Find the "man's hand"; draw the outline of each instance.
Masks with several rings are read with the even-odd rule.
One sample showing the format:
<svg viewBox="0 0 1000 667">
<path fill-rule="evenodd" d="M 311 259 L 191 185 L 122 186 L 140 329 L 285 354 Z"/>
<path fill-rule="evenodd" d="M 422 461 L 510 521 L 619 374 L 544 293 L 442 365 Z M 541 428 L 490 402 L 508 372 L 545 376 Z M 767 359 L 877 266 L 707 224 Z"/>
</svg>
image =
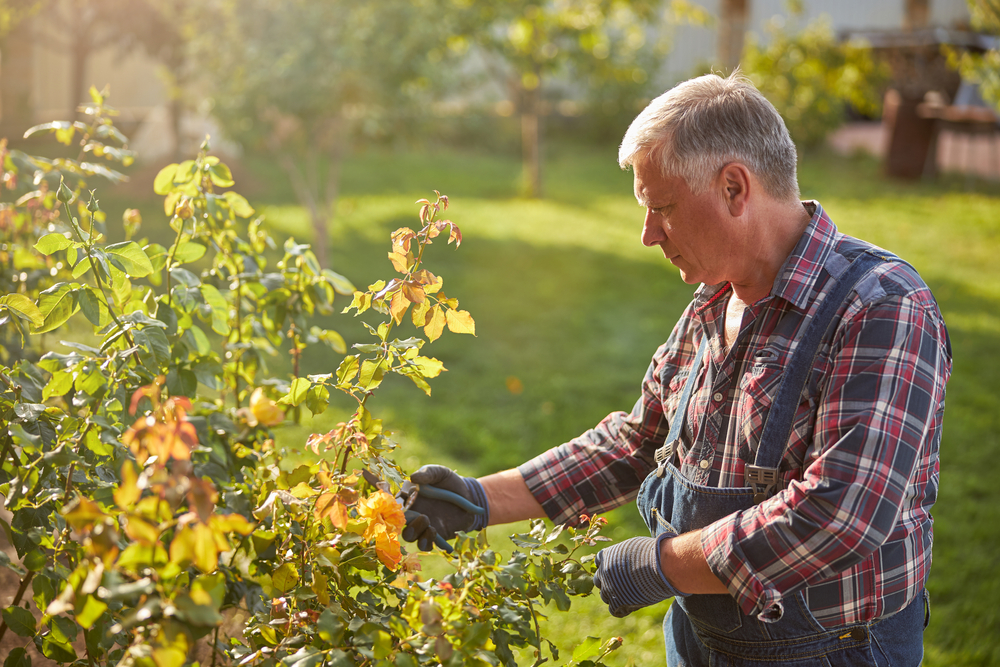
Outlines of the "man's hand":
<svg viewBox="0 0 1000 667">
<path fill-rule="evenodd" d="M 596 557 L 597 570 L 594 576 L 594 583 L 600 591 L 601 600 L 608 604 L 610 612 L 615 617 L 623 617 L 636 610 L 673 597 L 687 595 L 672 587 L 660 569 L 660 542 L 675 537 L 674 533 L 667 532 L 657 538 L 645 537 L 635 537 L 601 550 Z"/>
<path fill-rule="evenodd" d="M 486 510 L 484 514 L 478 515 L 468 511 L 449 501 L 430 498 L 418 492 L 416 500 L 405 514 L 407 523 L 402 533 L 403 540 L 417 543 L 418 549 L 429 552 L 433 547 L 436 537 L 440 536 L 445 540 L 452 540 L 460 530 L 465 532 L 484 528 L 489 523 L 489 510 L 486 496 L 479 482 L 473 477 L 462 477 L 447 467 L 438 465 L 427 465 L 414 472 L 409 479 L 416 485 L 434 487 L 451 492 Z"/>
</svg>

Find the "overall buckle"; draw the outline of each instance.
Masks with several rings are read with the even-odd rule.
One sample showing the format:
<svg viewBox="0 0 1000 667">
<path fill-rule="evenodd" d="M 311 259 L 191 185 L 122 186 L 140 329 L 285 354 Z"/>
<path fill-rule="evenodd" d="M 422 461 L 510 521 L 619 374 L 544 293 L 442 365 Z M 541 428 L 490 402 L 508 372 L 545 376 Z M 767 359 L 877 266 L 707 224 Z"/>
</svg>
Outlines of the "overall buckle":
<svg viewBox="0 0 1000 667">
<path fill-rule="evenodd" d="M 666 468 L 666 463 L 672 458 L 674 451 L 674 440 L 665 444 L 655 451 L 654 458 L 658 466 L 656 470 L 656 475 L 660 478 L 664 477 Z"/>
<path fill-rule="evenodd" d="M 754 492 L 753 503 L 759 504 L 771 496 L 776 492 L 778 484 L 778 469 L 747 464 L 745 467 L 745 485 L 751 488 Z"/>
</svg>

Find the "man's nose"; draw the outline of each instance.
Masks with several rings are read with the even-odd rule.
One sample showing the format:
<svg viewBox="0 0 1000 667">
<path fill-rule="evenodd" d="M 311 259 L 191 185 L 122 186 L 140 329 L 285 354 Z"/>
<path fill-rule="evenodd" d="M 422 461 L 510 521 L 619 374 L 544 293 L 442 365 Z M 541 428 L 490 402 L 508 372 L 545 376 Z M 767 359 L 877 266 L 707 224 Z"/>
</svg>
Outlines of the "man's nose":
<svg viewBox="0 0 1000 667">
<path fill-rule="evenodd" d="M 662 226 L 659 222 L 658 217 L 651 211 L 647 210 L 641 235 L 641 241 L 646 247 L 657 245 L 666 239 Z"/>
</svg>

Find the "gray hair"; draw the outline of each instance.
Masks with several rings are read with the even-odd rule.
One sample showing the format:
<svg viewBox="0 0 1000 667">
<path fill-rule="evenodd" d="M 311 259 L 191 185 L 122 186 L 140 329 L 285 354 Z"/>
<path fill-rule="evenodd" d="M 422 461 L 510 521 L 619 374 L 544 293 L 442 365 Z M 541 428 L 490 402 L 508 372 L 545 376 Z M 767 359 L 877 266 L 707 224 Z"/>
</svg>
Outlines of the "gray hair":
<svg viewBox="0 0 1000 667">
<path fill-rule="evenodd" d="M 725 78 L 711 74 L 685 81 L 653 100 L 635 119 L 626 132 L 619 150 L 619 164 L 624 169 L 647 157 L 659 166 L 663 177 L 681 176 L 695 195 L 704 192 L 722 167 L 729 162 L 741 162 L 754 174 L 771 197 L 783 201 L 798 200 L 799 194 L 796 173 L 796 148 L 781 117 L 773 105 L 738 71 Z"/>
</svg>

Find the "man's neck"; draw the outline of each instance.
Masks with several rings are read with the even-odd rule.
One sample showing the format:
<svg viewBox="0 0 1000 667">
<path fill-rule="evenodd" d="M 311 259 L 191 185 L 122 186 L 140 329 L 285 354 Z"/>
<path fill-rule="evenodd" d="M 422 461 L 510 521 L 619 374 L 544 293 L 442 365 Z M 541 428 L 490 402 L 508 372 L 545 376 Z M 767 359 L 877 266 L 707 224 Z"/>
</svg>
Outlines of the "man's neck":
<svg viewBox="0 0 1000 667">
<path fill-rule="evenodd" d="M 769 295 L 779 271 L 795 248 L 799 240 L 809 224 L 811 217 L 806 209 L 799 203 L 790 204 L 772 201 L 770 206 L 755 212 L 759 213 L 751 223 L 753 232 L 751 243 L 757 247 L 747 247 L 749 261 L 745 277 L 732 283 L 735 297 L 746 304 L 753 304 Z"/>
</svg>

